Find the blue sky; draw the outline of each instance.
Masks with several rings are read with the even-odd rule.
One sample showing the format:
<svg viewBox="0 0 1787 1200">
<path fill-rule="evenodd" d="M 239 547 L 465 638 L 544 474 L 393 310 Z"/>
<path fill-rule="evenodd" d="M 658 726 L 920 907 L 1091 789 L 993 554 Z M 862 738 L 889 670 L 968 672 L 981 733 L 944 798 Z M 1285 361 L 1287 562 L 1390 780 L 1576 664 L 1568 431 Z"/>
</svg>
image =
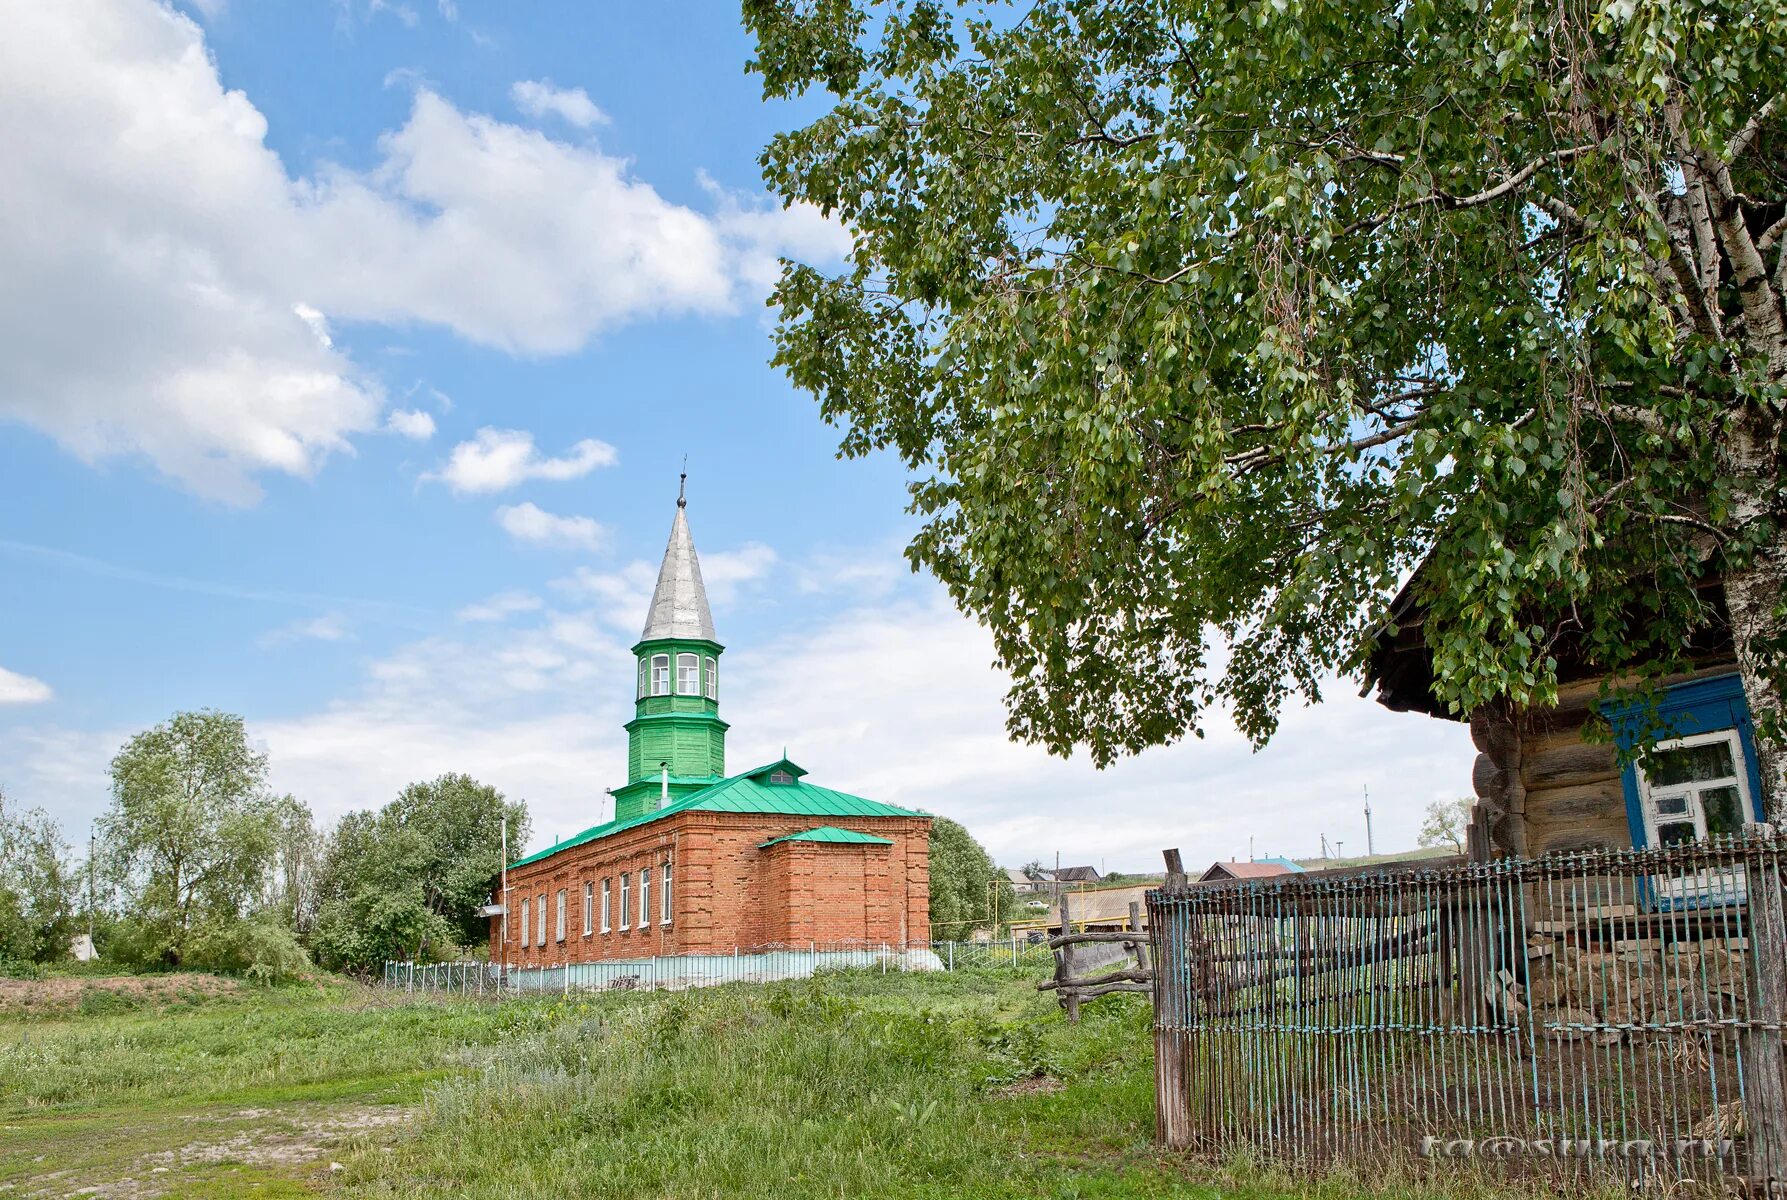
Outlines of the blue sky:
<svg viewBox="0 0 1787 1200">
<path fill-rule="evenodd" d="M 0 211 L 0 438 L 0 789 L 57 813 L 76 840 L 105 805 L 105 763 L 129 734 L 186 707 L 238 711 L 272 759 L 273 780 L 326 818 L 387 800 L 404 781 L 464 769 L 531 803 L 537 845 L 603 818 L 603 788 L 622 782 L 628 660 L 687 456 L 691 520 L 728 651 L 724 698 L 735 766 L 787 749 L 826 784 L 959 817 L 1006 862 L 1053 857 L 1152 868 L 1166 844 L 1200 858 L 1314 851 L 1321 831 L 1360 846 L 1359 789 L 1372 787 L 1382 843 L 1410 845 L 1424 804 L 1467 787 L 1470 749 L 1457 726 L 1379 711 L 1342 683 L 1258 756 L 1218 719 L 1206 741 L 1154 752 L 1104 773 L 1007 742 L 987 638 L 903 565 L 905 480 L 893 460 L 837 461 L 836 434 L 769 364 L 771 315 L 764 305 L 776 254 L 835 264 L 848 234 L 815 213 L 775 208 L 754 162 L 767 138 L 816 110 L 761 101 L 735 10 L 725 3 L 548 3 L 72 0 L 19 14 L 0 52 Z"/>
</svg>

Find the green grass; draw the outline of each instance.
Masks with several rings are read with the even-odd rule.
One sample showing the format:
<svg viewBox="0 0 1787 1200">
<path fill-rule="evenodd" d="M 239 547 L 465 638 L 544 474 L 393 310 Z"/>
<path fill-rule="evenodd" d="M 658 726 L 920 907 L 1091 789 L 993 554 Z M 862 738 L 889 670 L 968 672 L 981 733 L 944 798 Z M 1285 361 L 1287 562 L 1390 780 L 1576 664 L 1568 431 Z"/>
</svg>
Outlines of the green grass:
<svg viewBox="0 0 1787 1200">
<path fill-rule="evenodd" d="M 488 1003 L 414 1001 L 345 985 L 224 994 L 201 1005 L 23 1020 L 0 1017 L 0 1195 L 56 1195 L 132 1180 L 132 1195 L 554 1198 L 573 1195 L 704 1197 L 1260 1197 L 1436 1194 L 1335 1179 L 1313 1190 L 1257 1171 L 1220 1173 L 1152 1150 L 1153 1102 L 1147 1005 L 1131 996 L 1088 1004 L 1083 1024 L 1071 1029 L 1030 981 L 991 971 L 944 976 L 841 973 L 796 983 Z"/>
</svg>

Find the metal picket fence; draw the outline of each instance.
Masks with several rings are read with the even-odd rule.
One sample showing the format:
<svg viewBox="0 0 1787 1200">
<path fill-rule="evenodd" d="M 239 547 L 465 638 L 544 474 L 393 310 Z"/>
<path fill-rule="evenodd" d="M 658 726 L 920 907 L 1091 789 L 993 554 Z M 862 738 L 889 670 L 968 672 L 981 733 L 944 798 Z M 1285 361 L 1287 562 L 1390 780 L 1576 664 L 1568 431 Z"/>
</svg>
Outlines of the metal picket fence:
<svg viewBox="0 0 1787 1200">
<path fill-rule="evenodd" d="M 1783 1019 L 1787 1017 L 1787 939 L 1782 916 L 1783 844 L 1758 832 L 1749 838 L 1631 851 L 1564 854 L 1439 868 L 1373 871 L 1335 879 L 1291 877 L 1155 891 L 1148 898 L 1158 976 L 1155 1025 L 1159 1133 L 1165 1144 L 1223 1154 L 1243 1149 L 1300 1170 L 1344 1164 L 1366 1171 L 1393 1161 L 1444 1165 L 1468 1158 L 1497 1173 L 1543 1176 L 1570 1185 L 1594 1178 L 1655 1186 L 1787 1178 L 1787 1103 L 1783 1099 Z"/>
<path fill-rule="evenodd" d="M 1008 940 L 995 942 L 941 942 L 922 947 L 815 943 L 800 947 L 759 947 L 718 954 L 697 954 L 537 966 L 468 961 L 419 964 L 392 960 L 384 965 L 382 983 L 388 988 L 433 995 L 497 996 L 624 990 L 668 990 L 809 977 L 817 972 L 852 969 L 884 972 L 1010 969 L 1021 972 L 1043 972 L 1053 965 L 1048 945 Z"/>
</svg>

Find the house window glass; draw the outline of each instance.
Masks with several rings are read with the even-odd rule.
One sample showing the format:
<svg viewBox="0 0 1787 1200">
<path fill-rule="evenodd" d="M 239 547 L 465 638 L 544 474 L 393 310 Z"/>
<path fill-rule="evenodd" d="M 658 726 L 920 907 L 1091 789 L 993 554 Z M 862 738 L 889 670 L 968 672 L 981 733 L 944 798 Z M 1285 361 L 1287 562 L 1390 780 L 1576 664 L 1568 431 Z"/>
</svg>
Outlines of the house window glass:
<svg viewBox="0 0 1787 1200">
<path fill-rule="evenodd" d="M 520 946 L 525 948 L 528 944 L 530 912 L 530 900 L 522 899 L 520 907 L 520 919 L 517 929 L 517 940 Z"/>
<path fill-rule="evenodd" d="M 651 878 L 651 871 L 648 867 L 639 872 L 639 924 L 642 929 L 650 924 Z"/>
<path fill-rule="evenodd" d="M 669 656 L 665 654 L 651 656 L 651 695 L 656 696 L 670 695 L 669 668 Z"/>
<path fill-rule="evenodd" d="M 542 893 L 537 896 L 537 944 L 544 947 L 547 943 L 547 931 L 548 915 L 547 894 Z"/>
<path fill-rule="evenodd" d="M 768 781 L 773 784 L 782 785 L 788 785 L 794 783 L 794 778 L 790 773 L 782 771 L 774 771 L 768 777 Z"/>
<path fill-rule="evenodd" d="M 611 879 L 603 878 L 601 885 L 600 910 L 600 931 L 605 934 L 611 932 Z"/>
<path fill-rule="evenodd" d="M 672 916 L 672 865 L 667 859 L 662 865 L 660 889 L 661 902 L 661 915 L 660 919 L 662 924 L 670 924 Z"/>
<path fill-rule="evenodd" d="M 699 695 L 698 656 L 694 654 L 684 653 L 677 656 L 677 694 L 682 695 Z"/>
<path fill-rule="evenodd" d="M 565 940 L 566 934 L 566 918 L 567 898 L 566 889 L 559 889 L 556 894 L 555 930 L 555 940 L 561 942 Z"/>
<path fill-rule="evenodd" d="M 630 928 L 630 875 L 622 874 L 619 878 L 619 886 L 620 930 L 626 930 Z"/>
<path fill-rule="evenodd" d="M 593 932 L 593 894 L 594 886 L 592 882 L 586 882 L 584 886 L 582 910 L 582 932 L 586 937 Z"/>
<path fill-rule="evenodd" d="M 717 667 L 717 659 L 708 656 L 705 660 L 706 684 L 706 698 L 717 701 L 718 682 Z"/>
<path fill-rule="evenodd" d="M 1659 743 L 1642 765 L 1642 790 L 1651 845 L 1670 845 L 1741 833 L 1749 808 L 1742 747 L 1735 730 L 1721 730 Z"/>
</svg>

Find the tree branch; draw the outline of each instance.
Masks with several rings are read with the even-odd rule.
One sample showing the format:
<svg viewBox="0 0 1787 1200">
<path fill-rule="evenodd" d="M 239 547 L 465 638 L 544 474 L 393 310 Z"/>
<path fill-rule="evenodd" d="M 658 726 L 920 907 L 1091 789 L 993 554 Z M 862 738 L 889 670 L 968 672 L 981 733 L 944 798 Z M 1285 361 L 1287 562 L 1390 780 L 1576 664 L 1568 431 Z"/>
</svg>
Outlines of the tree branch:
<svg viewBox="0 0 1787 1200">
<path fill-rule="evenodd" d="M 1343 236 L 1374 229 L 1402 213 L 1424 207 L 1438 207 L 1448 210 L 1466 209 L 1494 202 L 1518 190 L 1546 167 L 1563 163 L 1595 149 L 1594 143 L 1560 149 L 1541 156 L 1499 183 L 1473 194 L 1461 196 L 1439 191 L 1393 206 L 1388 212 L 1354 222 L 1343 231 Z"/>
</svg>

